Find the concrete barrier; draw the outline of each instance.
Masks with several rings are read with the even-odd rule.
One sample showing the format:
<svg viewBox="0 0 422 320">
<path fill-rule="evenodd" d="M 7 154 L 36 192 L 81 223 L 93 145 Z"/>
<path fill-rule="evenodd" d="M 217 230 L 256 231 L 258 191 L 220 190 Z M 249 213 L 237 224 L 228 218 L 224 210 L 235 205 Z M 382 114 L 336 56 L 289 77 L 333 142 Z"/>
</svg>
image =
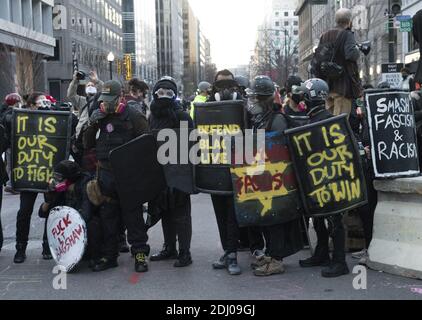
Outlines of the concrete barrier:
<svg viewBox="0 0 422 320">
<path fill-rule="evenodd" d="M 422 279 L 422 177 L 412 178 L 389 180 L 378 180 L 374 182 L 375 188 L 378 192 L 378 204 L 375 212 L 374 223 L 373 238 L 369 250 L 369 258 L 367 262 L 367 266 L 372 269 L 411 278 Z"/>
</svg>

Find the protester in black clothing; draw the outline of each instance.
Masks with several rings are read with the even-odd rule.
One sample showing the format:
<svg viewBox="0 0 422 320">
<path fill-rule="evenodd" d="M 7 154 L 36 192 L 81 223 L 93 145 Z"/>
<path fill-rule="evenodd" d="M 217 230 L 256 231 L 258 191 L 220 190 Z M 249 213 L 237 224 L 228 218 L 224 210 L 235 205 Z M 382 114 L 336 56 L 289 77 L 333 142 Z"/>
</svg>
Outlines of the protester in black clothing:
<svg viewBox="0 0 422 320">
<path fill-rule="evenodd" d="M 93 267 L 101 257 L 101 247 L 102 241 L 100 225 L 100 220 L 96 213 L 96 209 L 89 199 L 87 192 L 87 184 L 92 178 L 89 174 L 83 173 L 80 167 L 76 162 L 65 160 L 56 165 L 54 169 L 53 177 L 49 185 L 49 192 L 45 194 L 45 200 L 39 209 L 39 217 L 48 218 L 50 210 L 58 206 L 68 206 L 78 211 L 86 223 L 88 236 L 88 255 L 91 260 L 90 267 Z"/>
<path fill-rule="evenodd" d="M 14 259 L 14 263 L 23 263 L 26 259 L 26 250 L 30 228 L 31 217 L 34 209 L 34 206 L 38 193 L 34 192 L 20 192 L 20 207 L 17 214 L 16 235 L 16 253 Z M 27 108 L 31 110 L 48 110 L 49 101 L 46 97 L 44 93 L 36 92 L 29 96 L 27 103 L 28 103 Z M 42 248 L 43 246 L 42 256 L 44 260 L 51 260 L 52 258 L 48 244 L 47 233 L 47 218 L 45 222 Z"/>
<path fill-rule="evenodd" d="M 324 218 L 314 218 L 313 220 L 318 242 L 314 255 L 310 258 L 299 262 L 301 267 L 306 267 L 327 266 L 322 271 L 322 277 L 336 277 L 350 273 L 345 258 L 345 232 L 343 224 L 343 214 L 337 214 Z M 310 119 L 310 123 L 315 123 L 333 117 L 331 113 L 325 109 L 325 100 L 328 95 L 329 88 L 326 82 L 320 79 L 310 79 L 303 84 L 302 90 L 304 93 L 304 98 Z M 333 241 L 334 250 L 332 259 L 330 259 L 329 250 L 329 239 L 330 235 Z M 324 220 L 328 221 L 329 228 L 327 229 Z"/>
<path fill-rule="evenodd" d="M 268 239 L 267 244 L 268 256 L 261 257 L 253 267 L 255 268 L 254 273 L 257 276 L 268 276 L 285 272 L 283 262 L 283 258 L 299 252 L 303 247 L 300 230 L 300 219 L 296 219 L 285 223 L 262 228 L 265 236 Z M 265 76 L 257 76 L 254 80 L 249 91 L 249 97 L 248 110 L 250 117 L 250 122 L 254 130 L 263 129 L 269 131 L 274 131 L 282 133 L 289 128 L 289 121 L 286 116 L 278 112 L 278 107 L 274 102 L 275 87 L 271 79 Z"/>
<path fill-rule="evenodd" d="M 222 246 L 224 251 L 224 255 L 212 265 L 214 269 L 227 269 L 230 275 L 240 275 L 241 271 L 237 259 L 237 253 L 239 245 L 239 227 L 236 219 L 233 195 L 211 195 L 218 226 Z M 217 73 L 212 89 L 212 92 L 209 98 L 208 102 L 243 100 L 242 95 L 238 91 L 238 84 L 234 79 L 234 75 L 228 70 L 222 70 Z"/>
<path fill-rule="evenodd" d="M 111 151 L 120 146 L 147 132 L 148 126 L 145 116 L 133 107 L 126 105 L 122 95 L 122 87 L 118 81 L 109 81 L 104 84 L 99 101 L 100 107 L 94 111 L 89 120 L 90 124 L 84 134 L 84 145 L 85 149 L 95 148 L 98 161 L 97 178 L 98 186 L 102 195 L 106 198 L 101 205 L 100 214 L 104 237 L 103 256 L 93 269 L 95 271 L 102 271 L 110 268 L 117 267 L 117 259 L 119 251 L 118 226 L 122 217 L 128 233 L 128 241 L 131 246 L 132 253 L 135 257 L 135 272 L 145 272 L 149 269 L 146 259 L 149 253 L 145 223 L 141 214 L 141 202 L 135 210 L 130 211 L 121 209 L 119 197 L 116 189 L 115 178 L 110 164 L 109 155 Z"/>
<path fill-rule="evenodd" d="M 190 195 L 175 189 L 168 187 L 159 196 L 148 204 L 148 209 L 151 215 L 156 215 L 161 216 L 164 239 L 164 243 L 163 250 L 151 257 L 151 261 L 156 261 L 173 259 L 177 259 L 173 267 L 185 267 L 192 264 L 190 249 L 192 234 L 191 207 L 191 202 Z M 174 79 L 168 77 L 164 77 L 154 86 L 153 93 L 154 99 L 151 104 L 151 114 L 149 120 L 149 124 L 150 130 L 175 129 L 181 127 L 181 122 L 186 122 L 189 128 L 193 128 L 193 123 L 189 115 L 185 112 L 175 103 L 178 90 Z M 179 249 L 177 253 L 176 244 L 178 239 Z"/>
<path fill-rule="evenodd" d="M 5 165 L 3 161 L 3 158 L 0 156 L 0 251 L 1 251 L 3 244 L 3 233 L 1 221 L 1 210 L 3 195 L 3 187 L 9 179 L 8 175 L 7 174 Z M 5 151 L 6 142 L 6 138 L 4 134 L 0 136 L 0 155 Z M 5 132 L 5 131 L 4 127 L 0 124 L 0 132 Z"/>
</svg>

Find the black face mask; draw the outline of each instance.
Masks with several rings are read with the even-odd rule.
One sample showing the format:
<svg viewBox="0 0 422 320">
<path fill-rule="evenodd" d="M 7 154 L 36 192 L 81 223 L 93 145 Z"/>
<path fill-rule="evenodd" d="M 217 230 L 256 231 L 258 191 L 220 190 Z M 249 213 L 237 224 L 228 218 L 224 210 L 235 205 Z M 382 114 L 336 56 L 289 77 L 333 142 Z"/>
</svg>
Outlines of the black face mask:
<svg viewBox="0 0 422 320">
<path fill-rule="evenodd" d="M 158 99 L 152 101 L 150 108 L 152 115 L 158 118 L 162 118 L 170 116 L 171 112 L 171 110 L 173 107 L 173 101 L 168 99 Z"/>
<path fill-rule="evenodd" d="M 297 104 L 299 104 L 303 99 L 302 95 L 294 94 L 291 97 L 292 101 L 293 101 Z"/>
</svg>

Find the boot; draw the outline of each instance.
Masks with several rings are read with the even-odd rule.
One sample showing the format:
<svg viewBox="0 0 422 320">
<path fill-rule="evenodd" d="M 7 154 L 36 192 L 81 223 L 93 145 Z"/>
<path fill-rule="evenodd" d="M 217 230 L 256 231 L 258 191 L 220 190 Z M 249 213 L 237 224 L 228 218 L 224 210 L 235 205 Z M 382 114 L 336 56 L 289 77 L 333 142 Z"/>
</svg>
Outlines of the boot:
<svg viewBox="0 0 422 320">
<path fill-rule="evenodd" d="M 135 271 L 138 273 L 143 273 L 148 271 L 147 257 L 145 253 L 137 253 L 135 256 Z"/>
<path fill-rule="evenodd" d="M 226 267 L 226 262 L 228 253 L 226 252 L 225 251 L 224 255 L 219 258 L 219 260 L 218 260 L 212 264 L 213 269 L 219 270 L 227 268 Z"/>
<path fill-rule="evenodd" d="M 125 239 L 124 241 L 120 242 L 119 247 L 119 252 L 122 253 L 129 253 L 130 251 L 129 247 Z"/>
<path fill-rule="evenodd" d="M 43 245 L 42 256 L 43 260 L 51 260 L 53 259 L 48 243 L 43 243 Z"/>
<path fill-rule="evenodd" d="M 150 260 L 154 262 L 156 261 L 160 261 L 177 259 L 178 255 L 177 251 L 175 247 L 176 246 L 169 246 L 165 244 L 164 243 L 162 251 L 157 254 L 151 256 Z"/>
<path fill-rule="evenodd" d="M 321 273 L 322 277 L 329 278 L 334 278 L 349 274 L 349 270 L 347 265 L 346 262 L 333 262 L 331 265 L 323 269 Z"/>
<path fill-rule="evenodd" d="M 241 270 L 238 264 L 237 259 L 237 253 L 230 253 L 227 257 L 226 262 L 226 266 L 229 274 L 232 275 L 239 275 L 241 274 Z"/>
<path fill-rule="evenodd" d="M 100 260 L 96 262 L 92 269 L 93 272 L 99 272 L 107 270 L 111 268 L 115 268 L 118 266 L 117 259 L 118 258 L 111 258 L 113 259 L 105 258 L 101 258 Z"/>
<path fill-rule="evenodd" d="M 26 244 L 16 244 L 16 253 L 14 257 L 14 263 L 19 264 L 23 263 L 26 259 Z"/>
<path fill-rule="evenodd" d="M 278 260 L 271 258 L 270 258 L 269 262 L 268 262 L 262 266 L 254 270 L 254 275 L 257 276 L 268 276 L 276 274 L 281 274 L 285 272 L 284 266 L 282 260 Z"/>
<path fill-rule="evenodd" d="M 302 268 L 307 268 L 321 266 L 329 266 L 330 262 L 330 260 L 329 256 L 325 257 L 321 257 L 315 255 L 310 258 L 304 260 L 300 260 L 299 263 Z"/>
<path fill-rule="evenodd" d="M 174 263 L 174 267 L 178 268 L 182 267 L 186 267 L 192 264 L 193 263 L 190 252 L 188 251 L 180 251 L 178 258 L 178 260 Z"/>
<path fill-rule="evenodd" d="M 257 258 L 256 261 L 251 263 L 251 266 L 252 270 L 256 270 L 256 269 L 261 267 L 270 262 L 271 261 L 271 257 L 267 256 L 262 256 L 264 257 Z"/>
</svg>

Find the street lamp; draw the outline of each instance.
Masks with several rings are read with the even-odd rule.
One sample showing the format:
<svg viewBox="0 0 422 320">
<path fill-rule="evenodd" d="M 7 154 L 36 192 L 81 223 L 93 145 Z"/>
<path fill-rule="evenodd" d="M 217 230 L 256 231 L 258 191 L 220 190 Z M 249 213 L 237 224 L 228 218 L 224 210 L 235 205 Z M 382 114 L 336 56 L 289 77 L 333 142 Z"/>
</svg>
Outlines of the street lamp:
<svg viewBox="0 0 422 320">
<path fill-rule="evenodd" d="M 109 61 L 110 80 L 114 79 L 113 78 L 112 67 L 112 65 L 115 59 L 115 57 L 113 53 L 114 52 L 110 52 L 107 57 L 108 63 Z"/>
</svg>

